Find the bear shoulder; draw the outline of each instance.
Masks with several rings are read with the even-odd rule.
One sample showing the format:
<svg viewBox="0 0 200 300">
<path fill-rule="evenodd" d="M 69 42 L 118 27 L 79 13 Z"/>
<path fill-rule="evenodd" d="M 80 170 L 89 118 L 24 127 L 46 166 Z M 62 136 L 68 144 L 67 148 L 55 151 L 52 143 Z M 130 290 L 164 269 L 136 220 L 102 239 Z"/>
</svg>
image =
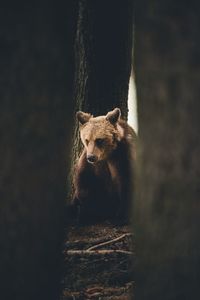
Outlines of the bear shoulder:
<svg viewBox="0 0 200 300">
<path fill-rule="evenodd" d="M 136 143 L 137 137 L 136 133 L 132 127 L 124 120 L 120 118 L 117 124 L 117 128 L 120 133 L 122 137 L 122 139 L 124 139 L 131 142 Z"/>
</svg>

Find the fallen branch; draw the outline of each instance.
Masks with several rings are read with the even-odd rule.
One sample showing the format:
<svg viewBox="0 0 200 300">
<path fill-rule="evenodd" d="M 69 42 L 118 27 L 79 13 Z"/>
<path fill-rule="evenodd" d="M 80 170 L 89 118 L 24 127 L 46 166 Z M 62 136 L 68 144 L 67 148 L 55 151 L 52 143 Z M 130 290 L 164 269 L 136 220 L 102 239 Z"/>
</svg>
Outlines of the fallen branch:
<svg viewBox="0 0 200 300">
<path fill-rule="evenodd" d="M 85 250 L 69 250 L 65 252 L 67 253 L 65 254 L 72 256 L 84 256 L 101 255 L 106 255 L 118 253 L 119 254 L 129 255 L 133 255 L 133 252 L 129 251 L 121 250 L 89 250 L 91 251 Z"/>
<path fill-rule="evenodd" d="M 103 246 L 104 246 L 115 243 L 116 242 L 121 240 L 126 237 L 132 236 L 132 233 L 126 233 L 118 237 L 108 241 L 100 243 L 90 247 L 87 249 L 86 250 L 86 251 L 90 251 L 95 250 Z"/>
</svg>

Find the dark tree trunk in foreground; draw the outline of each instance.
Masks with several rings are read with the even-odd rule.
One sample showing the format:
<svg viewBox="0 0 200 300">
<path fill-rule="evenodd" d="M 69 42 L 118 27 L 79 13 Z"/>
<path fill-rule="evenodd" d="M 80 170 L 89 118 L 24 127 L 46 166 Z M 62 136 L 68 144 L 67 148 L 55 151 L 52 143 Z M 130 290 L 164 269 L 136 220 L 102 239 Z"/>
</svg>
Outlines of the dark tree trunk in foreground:
<svg viewBox="0 0 200 300">
<path fill-rule="evenodd" d="M 1 71 L 0 124 L 0 145 L 0 180 L 0 299 L 5 300 L 9 299 L 22 300 L 55 300 L 59 298 L 61 250 L 63 239 L 64 219 L 64 209 L 66 193 L 67 160 L 69 160 L 70 145 L 69 141 L 72 121 L 71 105 L 73 80 L 73 30 L 75 23 L 75 1 L 59 1 L 59 4 L 41 1 L 39 5 L 29 1 L 22 3 L 17 0 L 12 3 L 4 3 L 5 7 L 0 10 Z"/>
<path fill-rule="evenodd" d="M 120 108 L 122 112 L 122 116 L 126 119 L 128 110 L 127 108 L 128 86 L 131 69 L 131 65 L 133 18 L 133 9 L 132 0 L 121 1 L 79 0 L 79 12 L 75 46 L 76 58 L 75 95 L 76 107 L 76 111 L 80 110 L 91 113 L 95 115 L 104 115 L 109 111 L 116 107 Z M 72 157 L 72 165 L 80 152 L 80 143 L 78 131 L 78 122 L 77 122 L 74 135 L 74 145 Z"/>
<path fill-rule="evenodd" d="M 135 66 L 138 97 L 139 123 L 140 149 L 138 168 L 138 194 L 135 204 L 135 227 L 138 261 L 137 269 L 135 271 L 137 276 L 136 291 L 138 299 L 159 300 L 199 299 L 200 251 L 200 241 L 199 237 L 200 215 L 199 203 L 200 199 L 200 144 L 199 140 L 200 130 L 199 123 L 200 101 L 199 85 L 200 79 L 200 60 L 198 54 L 200 48 L 199 37 L 200 22 L 197 1 L 184 2 L 178 1 L 138 1 L 136 6 L 136 15 Z"/>
</svg>

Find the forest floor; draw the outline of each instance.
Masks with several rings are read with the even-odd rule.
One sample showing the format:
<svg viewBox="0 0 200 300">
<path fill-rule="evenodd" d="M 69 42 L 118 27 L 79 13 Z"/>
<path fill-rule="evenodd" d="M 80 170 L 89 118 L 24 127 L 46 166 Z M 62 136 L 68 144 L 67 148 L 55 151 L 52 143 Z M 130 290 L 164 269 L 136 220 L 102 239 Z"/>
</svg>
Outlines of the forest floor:
<svg viewBox="0 0 200 300">
<path fill-rule="evenodd" d="M 68 237 L 64 249 L 64 254 L 66 266 L 65 271 L 65 278 L 63 284 L 64 287 L 61 299 L 64 300 L 91 300 L 89 299 L 100 300 L 127 300 L 132 298 L 134 287 L 132 268 L 134 253 L 134 249 L 133 236 L 130 227 L 126 225 L 117 226 L 107 222 L 89 226 L 71 226 L 68 230 Z"/>
</svg>

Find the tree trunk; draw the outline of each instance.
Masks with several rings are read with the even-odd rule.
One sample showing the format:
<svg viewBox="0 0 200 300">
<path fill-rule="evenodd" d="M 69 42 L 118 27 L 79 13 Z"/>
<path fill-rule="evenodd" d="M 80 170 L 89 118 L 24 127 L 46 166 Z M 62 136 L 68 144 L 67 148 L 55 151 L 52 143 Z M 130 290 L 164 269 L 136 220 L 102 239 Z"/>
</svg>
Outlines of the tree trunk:
<svg viewBox="0 0 200 300">
<path fill-rule="evenodd" d="M 133 6 L 131 0 L 122 1 L 79 0 L 79 7 L 78 24 L 77 29 L 75 47 L 76 62 L 75 85 L 75 93 L 76 111 L 80 110 L 91 113 L 95 115 L 104 115 L 109 111 L 116 107 L 120 108 L 122 112 L 122 116 L 126 119 L 128 110 L 127 105 L 129 79 L 131 70 L 132 48 L 133 21 L 132 17 L 133 13 Z M 74 131 L 74 144 L 72 152 L 72 173 L 73 175 L 74 163 L 79 155 L 81 148 L 81 143 L 79 137 L 79 130 L 77 121 Z"/>
<path fill-rule="evenodd" d="M 136 81 L 138 99 L 140 150 L 138 160 L 137 196 L 135 202 L 135 227 L 138 262 L 135 272 L 137 277 L 136 292 L 138 299 L 159 300 L 199 299 L 199 279 L 200 245 L 199 233 L 200 217 L 199 201 L 200 191 L 200 162 L 199 121 L 200 103 L 199 84 L 200 80 L 199 47 L 199 25 L 198 4 L 194 1 L 187 2 L 169 1 L 144 1 L 136 1 L 135 63 Z"/>
<path fill-rule="evenodd" d="M 70 141 L 72 122 L 72 83 L 74 69 L 73 49 L 74 29 L 76 17 L 76 1 L 60 1 L 59 4 L 43 1 L 38 5 L 27 1 L 8 3 L 4 3 L 4 10 L 1 6 L 0 15 L 1 66 L 0 135 L 1 143 L 0 152 L 0 176 L 1 180 L 0 187 L 0 289 L 1 299 L 31 300 L 58 299 L 61 276 L 61 247 L 64 237 L 64 212 L 66 192 L 65 182 L 69 163 Z"/>
</svg>

